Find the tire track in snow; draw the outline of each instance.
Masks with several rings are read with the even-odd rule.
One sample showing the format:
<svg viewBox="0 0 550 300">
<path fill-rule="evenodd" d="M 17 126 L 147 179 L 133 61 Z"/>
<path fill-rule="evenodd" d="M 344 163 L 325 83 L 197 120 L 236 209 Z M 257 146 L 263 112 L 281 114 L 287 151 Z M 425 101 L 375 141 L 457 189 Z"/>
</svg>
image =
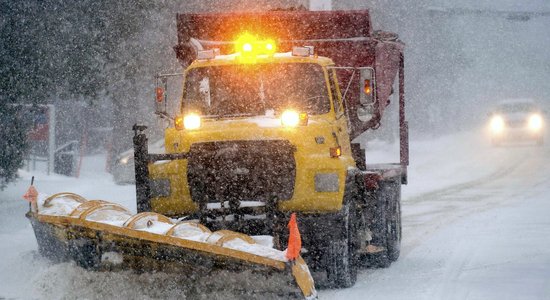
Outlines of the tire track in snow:
<svg viewBox="0 0 550 300">
<path fill-rule="evenodd" d="M 542 186 L 550 180 L 550 175 L 547 171 L 545 176 L 537 177 L 537 172 L 544 172 L 544 166 L 550 165 L 550 148 L 544 148 L 539 151 L 534 150 L 536 155 L 532 155 L 533 149 L 518 149 L 520 151 L 529 153 L 520 153 L 518 160 L 505 160 L 504 165 L 494 172 L 481 178 L 436 190 L 406 199 L 402 202 L 403 208 L 403 226 L 404 236 L 401 256 L 405 256 L 423 242 L 425 238 L 451 223 L 469 215 L 481 212 L 522 196 L 528 189 Z M 518 177 L 524 180 L 531 186 L 516 186 Z M 512 181 L 515 185 L 507 185 L 507 181 Z M 505 149 L 511 151 L 519 151 L 514 149 Z"/>
</svg>

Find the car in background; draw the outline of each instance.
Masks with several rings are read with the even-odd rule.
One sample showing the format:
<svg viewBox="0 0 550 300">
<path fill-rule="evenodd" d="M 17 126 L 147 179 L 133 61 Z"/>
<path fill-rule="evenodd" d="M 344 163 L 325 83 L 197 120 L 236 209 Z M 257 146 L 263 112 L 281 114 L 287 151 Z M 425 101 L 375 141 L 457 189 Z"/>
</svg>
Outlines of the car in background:
<svg viewBox="0 0 550 300">
<path fill-rule="evenodd" d="M 537 145 L 542 146 L 544 142 L 544 134 L 545 128 L 544 111 L 532 99 L 522 99 L 518 100 L 509 100 L 499 103 L 490 114 L 489 126 L 492 144 L 498 146 L 506 142 L 535 141 Z"/>
<path fill-rule="evenodd" d="M 134 149 L 132 148 L 125 151 L 118 155 L 111 170 L 115 183 L 120 185 L 131 184 L 135 184 L 135 176 L 134 153 Z M 161 139 L 149 144 L 148 147 L 150 153 L 164 153 L 165 151 L 164 139 Z"/>
</svg>

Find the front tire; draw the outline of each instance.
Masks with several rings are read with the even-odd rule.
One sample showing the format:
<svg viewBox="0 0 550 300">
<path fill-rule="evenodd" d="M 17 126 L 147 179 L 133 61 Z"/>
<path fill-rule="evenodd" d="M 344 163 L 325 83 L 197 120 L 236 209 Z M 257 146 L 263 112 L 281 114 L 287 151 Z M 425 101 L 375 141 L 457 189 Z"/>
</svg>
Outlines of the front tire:
<svg viewBox="0 0 550 300">
<path fill-rule="evenodd" d="M 351 210 L 349 204 L 344 206 L 342 211 L 344 215 L 344 225 L 342 229 L 342 234 L 340 238 L 330 241 L 325 251 L 325 268 L 327 275 L 328 286 L 334 288 L 348 288 L 355 284 L 357 277 L 357 269 L 358 261 L 357 256 L 358 242 L 356 226 L 357 220 L 356 210 L 353 203 Z"/>
</svg>

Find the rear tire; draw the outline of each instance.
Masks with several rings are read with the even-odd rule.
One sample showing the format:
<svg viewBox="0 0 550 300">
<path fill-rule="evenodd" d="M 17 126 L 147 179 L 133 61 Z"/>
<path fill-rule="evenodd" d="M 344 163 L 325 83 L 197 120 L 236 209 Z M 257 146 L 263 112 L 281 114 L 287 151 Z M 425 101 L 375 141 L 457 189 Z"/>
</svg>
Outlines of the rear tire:
<svg viewBox="0 0 550 300">
<path fill-rule="evenodd" d="M 346 288 L 354 285 L 357 278 L 357 267 L 358 263 L 357 258 L 358 240 L 356 227 L 357 221 L 356 211 L 355 207 L 350 209 L 350 205 L 345 205 L 342 211 L 344 215 L 344 225 L 342 229 L 341 238 L 329 242 L 325 250 L 325 268 L 327 275 L 328 286 L 334 288 Z"/>
<path fill-rule="evenodd" d="M 386 268 L 390 266 L 391 262 L 396 261 L 400 255 L 401 233 L 401 212 L 400 208 L 401 182 L 398 180 L 380 182 L 380 189 L 376 196 L 383 198 L 375 202 L 379 204 L 374 211 L 374 223 L 371 223 L 372 229 L 377 229 L 373 232 L 375 235 L 375 245 L 383 247 L 385 249 L 376 253 L 371 253 L 367 255 L 367 266 L 377 268 Z"/>
<path fill-rule="evenodd" d="M 401 209 L 400 205 L 401 191 L 401 186 L 400 182 L 392 182 L 392 193 L 391 197 L 389 197 L 387 221 L 387 253 L 388 259 L 392 262 L 396 261 L 400 255 L 400 250 L 402 233 L 401 218 Z"/>
</svg>

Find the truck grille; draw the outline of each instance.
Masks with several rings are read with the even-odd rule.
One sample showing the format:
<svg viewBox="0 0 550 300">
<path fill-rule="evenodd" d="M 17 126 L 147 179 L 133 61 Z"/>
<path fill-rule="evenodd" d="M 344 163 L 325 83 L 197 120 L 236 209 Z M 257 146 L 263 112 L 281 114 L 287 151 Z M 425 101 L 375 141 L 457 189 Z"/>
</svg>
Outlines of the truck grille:
<svg viewBox="0 0 550 300">
<path fill-rule="evenodd" d="M 191 146 L 188 162 L 188 172 L 187 176 L 192 199 L 196 202 L 205 201 L 210 203 L 224 201 L 242 201 L 246 200 L 265 201 L 271 197 L 275 197 L 279 200 L 287 200 L 292 197 L 294 190 L 296 167 L 294 156 L 295 147 L 285 140 L 269 140 L 267 141 L 243 141 L 196 143 Z"/>
</svg>

